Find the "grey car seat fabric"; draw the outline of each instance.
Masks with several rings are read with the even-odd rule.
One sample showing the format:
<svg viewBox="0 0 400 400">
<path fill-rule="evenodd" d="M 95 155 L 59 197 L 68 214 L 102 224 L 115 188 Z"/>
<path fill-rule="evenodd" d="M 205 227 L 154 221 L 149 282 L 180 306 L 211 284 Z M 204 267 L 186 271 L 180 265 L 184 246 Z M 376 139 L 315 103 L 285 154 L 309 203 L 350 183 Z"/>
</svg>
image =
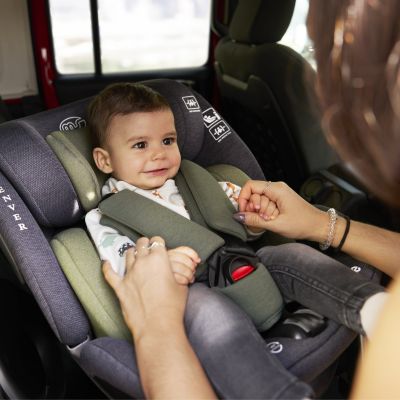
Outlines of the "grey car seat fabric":
<svg viewBox="0 0 400 400">
<path fill-rule="evenodd" d="M 278 43 L 286 31 L 293 13 L 295 0 L 287 0 L 278 2 L 271 0 L 239 0 L 229 26 L 228 34 L 219 40 L 215 53 L 215 66 L 221 95 L 222 113 L 254 153 L 268 179 L 285 181 L 297 190 L 310 174 L 333 163 L 337 159 L 326 142 L 321 130 L 320 119 L 314 98 L 313 85 L 315 73 L 302 56 L 290 48 Z"/>
<path fill-rule="evenodd" d="M 111 397 L 142 397 L 132 345 L 128 341 L 106 337 L 94 338 L 88 317 L 61 270 L 49 244 L 51 238 L 65 228 L 82 225 L 82 219 L 85 211 L 65 170 L 46 142 L 45 137 L 55 130 L 69 131 L 85 126 L 85 112 L 89 100 L 85 99 L 62 107 L 0 125 L 0 188 L 2 199 L 0 213 L 0 234 L 2 251 L 14 266 L 17 275 L 28 287 L 61 343 L 71 348 L 71 354 L 88 375 Z M 264 179 L 263 173 L 253 155 L 230 126 L 208 102 L 185 86 L 173 81 L 163 80 L 143 81 L 165 96 L 170 103 L 175 117 L 179 143 L 183 157 L 194 161 L 204 166 L 220 163 L 231 164 L 241 169 L 254 179 Z M 345 350 L 354 338 L 355 334 L 329 320 L 326 329 L 317 336 L 300 341 L 286 338 L 268 338 L 268 346 L 289 370 L 308 382 L 313 381 L 335 361 L 341 352 Z M 276 352 L 277 343 L 281 350 Z"/>
</svg>

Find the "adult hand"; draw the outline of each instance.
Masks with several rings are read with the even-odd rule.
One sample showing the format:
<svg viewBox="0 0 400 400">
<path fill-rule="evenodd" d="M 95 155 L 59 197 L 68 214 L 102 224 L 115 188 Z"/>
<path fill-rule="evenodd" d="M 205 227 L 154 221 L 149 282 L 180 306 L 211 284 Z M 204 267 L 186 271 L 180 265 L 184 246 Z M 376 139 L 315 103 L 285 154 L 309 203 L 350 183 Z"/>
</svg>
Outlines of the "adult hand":
<svg viewBox="0 0 400 400">
<path fill-rule="evenodd" d="M 144 331 L 147 323 L 153 321 L 160 324 L 164 321 L 182 321 L 188 292 L 187 286 L 179 285 L 174 278 L 164 241 L 161 237 L 154 237 L 150 239 L 141 237 L 136 243 L 136 252 L 130 248 L 126 254 L 126 273 L 123 278 L 113 271 L 109 262 L 103 262 L 103 272 L 106 280 L 114 290 L 120 302 L 123 316 L 135 339 L 139 339 Z"/>
<path fill-rule="evenodd" d="M 325 238 L 328 221 L 326 213 L 316 208 L 306 201 L 288 186 L 283 182 L 270 182 L 250 180 L 242 187 L 238 200 L 240 213 L 235 214 L 235 218 L 250 227 L 261 228 L 266 229 L 279 234 L 288 238 L 321 241 Z M 263 218 L 256 212 L 245 212 L 247 206 L 251 198 L 254 194 L 267 196 L 271 200 L 276 203 L 279 211 L 279 215 L 272 219 Z"/>
</svg>

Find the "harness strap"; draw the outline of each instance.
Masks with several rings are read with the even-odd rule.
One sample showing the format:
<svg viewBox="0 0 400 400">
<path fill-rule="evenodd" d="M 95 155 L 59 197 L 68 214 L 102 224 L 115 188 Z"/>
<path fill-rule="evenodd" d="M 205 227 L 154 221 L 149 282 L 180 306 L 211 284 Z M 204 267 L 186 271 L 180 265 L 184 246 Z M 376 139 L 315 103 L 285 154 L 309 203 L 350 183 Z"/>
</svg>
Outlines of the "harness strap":
<svg viewBox="0 0 400 400">
<path fill-rule="evenodd" d="M 157 235 L 161 235 L 165 240 L 168 248 L 172 248 L 180 246 L 184 243 L 185 245 L 195 248 L 202 260 L 206 260 L 213 252 L 224 244 L 224 240 L 219 236 L 206 228 L 184 217 L 165 207 L 161 206 L 155 202 L 130 190 L 123 190 L 106 199 L 99 204 L 99 208 L 103 215 L 100 223 L 114 227 L 134 240 L 141 236 L 151 237 Z M 108 220 L 102 220 L 108 216 Z"/>
<path fill-rule="evenodd" d="M 180 171 L 187 185 L 180 187 L 179 185 L 182 179 L 178 178 L 177 186 L 185 202 L 188 195 L 187 188 L 190 190 L 191 197 L 195 202 L 202 217 L 205 221 L 209 228 L 233 236 L 246 242 L 247 236 L 245 228 L 231 217 L 236 211 L 217 181 L 212 174 L 202 167 L 188 160 L 182 160 Z M 189 210 L 189 205 L 187 204 Z"/>
</svg>

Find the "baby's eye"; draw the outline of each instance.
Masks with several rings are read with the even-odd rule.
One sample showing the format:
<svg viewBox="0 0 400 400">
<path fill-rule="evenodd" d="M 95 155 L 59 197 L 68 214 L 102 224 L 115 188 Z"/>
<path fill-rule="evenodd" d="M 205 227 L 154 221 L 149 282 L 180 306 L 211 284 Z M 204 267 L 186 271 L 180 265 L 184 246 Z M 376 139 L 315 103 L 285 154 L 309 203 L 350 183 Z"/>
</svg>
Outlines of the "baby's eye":
<svg viewBox="0 0 400 400">
<path fill-rule="evenodd" d="M 175 137 L 169 137 L 164 139 L 163 140 L 163 144 L 166 145 L 170 145 L 174 143 L 175 143 L 176 139 Z"/>
<path fill-rule="evenodd" d="M 143 149 L 146 148 L 147 145 L 146 142 L 142 141 L 142 142 L 135 143 L 132 147 L 133 148 L 139 149 Z"/>
</svg>

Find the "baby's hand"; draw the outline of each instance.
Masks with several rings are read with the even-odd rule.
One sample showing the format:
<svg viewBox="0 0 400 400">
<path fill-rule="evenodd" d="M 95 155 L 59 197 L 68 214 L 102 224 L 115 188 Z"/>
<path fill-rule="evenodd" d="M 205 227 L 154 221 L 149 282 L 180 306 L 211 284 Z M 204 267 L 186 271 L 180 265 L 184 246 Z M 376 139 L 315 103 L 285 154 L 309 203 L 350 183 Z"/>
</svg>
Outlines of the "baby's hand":
<svg viewBox="0 0 400 400">
<path fill-rule="evenodd" d="M 201 261 L 196 251 L 189 247 L 185 246 L 181 246 L 176 248 L 168 250 L 168 254 L 171 265 L 172 271 L 174 274 L 175 279 L 178 284 L 187 285 L 194 282 L 195 276 L 195 272 L 196 268 Z"/>
<path fill-rule="evenodd" d="M 279 214 L 279 210 L 275 202 L 269 199 L 266 195 L 252 194 L 248 203 L 245 210 L 247 212 L 255 212 L 259 214 L 263 219 L 268 220 L 275 219 Z"/>
</svg>

